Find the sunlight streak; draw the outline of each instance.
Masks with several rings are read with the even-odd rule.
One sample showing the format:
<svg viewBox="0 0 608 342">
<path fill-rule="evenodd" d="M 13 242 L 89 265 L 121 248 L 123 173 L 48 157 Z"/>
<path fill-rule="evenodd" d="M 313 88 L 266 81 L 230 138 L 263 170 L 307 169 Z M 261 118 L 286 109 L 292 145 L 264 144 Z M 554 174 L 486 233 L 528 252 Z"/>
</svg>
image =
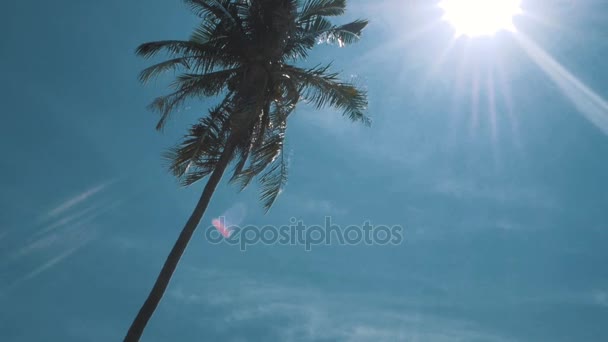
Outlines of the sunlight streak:
<svg viewBox="0 0 608 342">
<path fill-rule="evenodd" d="M 498 137 L 497 118 L 497 111 L 495 89 L 494 78 L 494 74 L 491 72 L 489 72 L 486 79 L 488 91 L 489 92 L 488 97 L 488 108 L 490 115 L 490 119 L 492 138 L 495 144 Z"/>
<path fill-rule="evenodd" d="M 473 134 L 476 130 L 479 124 L 479 97 L 480 89 L 479 82 L 480 84 L 479 77 L 479 70 L 475 69 L 473 72 L 471 83 L 472 81 L 471 90 L 471 105 L 472 103 L 471 112 L 471 124 L 470 129 L 471 129 L 470 133 Z"/>
<path fill-rule="evenodd" d="M 560 89 L 562 92 L 588 120 L 600 129 L 604 134 L 608 135 L 608 102 L 580 81 L 565 68 L 529 38 L 520 33 L 514 36 L 524 50 L 531 58 L 551 79 Z"/>
<path fill-rule="evenodd" d="M 515 143 L 521 148 L 521 143 L 519 137 L 519 131 L 518 126 L 519 126 L 516 115 L 514 113 L 511 90 L 507 83 L 507 72 L 503 63 L 499 59 L 498 64 L 496 69 L 498 74 L 498 88 L 503 102 L 506 107 L 507 114 L 510 125 L 511 132 L 514 137 Z"/>
<path fill-rule="evenodd" d="M 440 22 L 439 20 L 426 24 L 427 25 L 412 30 L 408 33 L 397 37 L 391 37 L 391 40 L 384 41 L 377 46 L 370 50 L 355 58 L 352 64 L 356 65 L 374 63 L 381 61 L 383 56 L 392 54 L 401 53 L 401 49 L 406 45 L 418 39 L 424 38 L 424 34 L 432 31 Z"/>
<path fill-rule="evenodd" d="M 423 79 L 420 87 L 424 92 L 429 82 L 439 74 L 447 59 L 450 53 L 453 49 L 456 43 L 456 39 L 451 39 L 449 43 L 441 52 L 437 58 L 432 64 L 427 74 Z"/>
</svg>

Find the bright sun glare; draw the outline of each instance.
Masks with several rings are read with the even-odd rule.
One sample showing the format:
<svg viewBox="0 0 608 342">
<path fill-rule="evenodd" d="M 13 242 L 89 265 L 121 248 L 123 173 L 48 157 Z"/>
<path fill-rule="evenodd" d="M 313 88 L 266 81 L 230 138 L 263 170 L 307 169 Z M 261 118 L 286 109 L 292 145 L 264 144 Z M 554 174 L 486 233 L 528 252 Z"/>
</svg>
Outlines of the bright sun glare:
<svg viewBox="0 0 608 342">
<path fill-rule="evenodd" d="M 443 9 L 444 13 L 443 19 L 450 23 L 456 32 L 456 36 L 460 36 L 464 35 L 472 37 L 486 35 L 491 35 L 501 30 L 515 31 L 515 27 L 513 23 L 513 17 L 521 13 L 520 0 L 442 0 L 438 5 Z"/>
</svg>

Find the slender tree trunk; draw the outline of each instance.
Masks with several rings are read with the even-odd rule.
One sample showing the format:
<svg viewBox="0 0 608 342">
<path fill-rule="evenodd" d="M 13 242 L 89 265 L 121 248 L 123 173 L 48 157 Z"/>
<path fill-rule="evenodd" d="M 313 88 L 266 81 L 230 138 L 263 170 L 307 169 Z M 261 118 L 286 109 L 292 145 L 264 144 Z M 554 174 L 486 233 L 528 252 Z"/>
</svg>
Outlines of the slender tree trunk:
<svg viewBox="0 0 608 342">
<path fill-rule="evenodd" d="M 208 205 L 214 192 L 224 173 L 230 161 L 235 148 L 234 139 L 230 138 L 215 169 L 208 180 L 201 196 L 193 212 L 184 227 L 167 258 L 158 276 L 154 285 L 147 298 L 130 327 L 124 340 L 126 342 L 135 342 L 139 341 L 148 322 L 162 298 L 180 259 L 184 252 Z"/>
</svg>

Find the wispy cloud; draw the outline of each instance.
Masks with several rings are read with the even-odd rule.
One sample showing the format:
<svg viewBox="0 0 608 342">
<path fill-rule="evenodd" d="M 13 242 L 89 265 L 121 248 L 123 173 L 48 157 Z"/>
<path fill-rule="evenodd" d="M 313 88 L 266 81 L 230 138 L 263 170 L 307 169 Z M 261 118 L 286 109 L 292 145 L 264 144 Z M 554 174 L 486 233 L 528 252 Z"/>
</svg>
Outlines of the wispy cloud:
<svg viewBox="0 0 608 342">
<path fill-rule="evenodd" d="M 96 238 L 97 234 L 95 231 L 90 231 L 84 236 L 83 236 L 69 248 L 63 251 L 58 254 L 34 269 L 16 282 L 20 282 L 25 281 L 31 279 L 44 272 L 48 270 L 70 256 L 82 248 L 90 242 Z"/>
<path fill-rule="evenodd" d="M 58 206 L 48 212 L 47 217 L 52 218 L 57 216 L 61 214 L 75 206 L 85 201 L 94 195 L 102 191 L 115 182 L 117 180 L 109 180 L 91 188 L 67 200 Z"/>
<path fill-rule="evenodd" d="M 30 242 L 16 251 L 11 256 L 13 259 L 22 257 L 35 251 L 44 249 L 49 247 L 56 243 L 56 242 L 61 240 L 60 234 L 51 234 L 41 237 L 43 238 L 36 239 Z"/>
<path fill-rule="evenodd" d="M 148 241 L 132 236 L 127 236 L 119 234 L 113 234 L 107 237 L 106 242 L 112 247 L 110 248 L 115 248 L 121 251 L 128 251 L 141 253 L 142 252 L 153 252 L 158 248 L 158 245 L 152 242 Z M 162 250 L 163 254 L 166 251 Z"/>
<path fill-rule="evenodd" d="M 601 306 L 606 307 L 608 307 L 608 292 L 606 291 L 595 291 L 593 295 L 594 303 Z"/>
<path fill-rule="evenodd" d="M 93 220 L 122 204 L 125 200 L 116 200 L 106 199 L 86 206 L 85 203 L 113 183 L 113 179 L 93 187 L 74 197 L 47 213 L 42 222 L 38 222 L 40 229 L 11 248 L 4 250 L 0 259 L 0 271 L 14 269 L 16 274 L 8 286 L 4 288 L 0 295 L 4 295 L 18 285 L 50 270 L 99 237 L 100 233 Z"/>
<path fill-rule="evenodd" d="M 47 226 L 35 234 L 38 236 L 49 233 L 53 231 L 77 222 L 77 225 L 87 222 L 89 222 L 115 208 L 123 203 L 123 200 L 117 200 L 113 201 L 108 201 L 101 203 L 94 204 L 82 210 L 61 218 Z"/>
<path fill-rule="evenodd" d="M 37 232 L 24 243 L 21 247 L 17 247 L 10 255 L 10 259 L 17 259 L 40 251 L 44 251 L 72 241 L 74 236 L 81 234 L 94 219 L 116 207 L 123 202 L 118 200 L 109 203 L 94 205 L 74 214 L 59 219 L 50 225 Z"/>
<path fill-rule="evenodd" d="M 328 292 L 321 289 L 284 284 L 241 275 L 216 272 L 206 274 L 191 270 L 187 273 L 193 277 L 176 284 L 169 297 L 181 305 L 201 305 L 219 314 L 213 320 L 214 328 L 223 331 L 237 327 L 266 322 L 277 340 L 292 342 L 322 341 L 465 341 L 478 340 L 500 342 L 509 339 L 486 330 L 474 322 L 448 317 L 418 312 L 411 307 L 418 307 L 420 303 L 408 302 L 401 298 L 384 298 L 380 295 L 342 292 Z"/>
<path fill-rule="evenodd" d="M 69 244 L 74 241 L 82 239 L 81 235 L 89 235 L 92 233 L 88 231 L 87 226 L 99 213 L 96 213 L 75 222 L 61 230 L 44 234 L 42 234 L 31 239 L 24 245 L 10 255 L 14 259 L 26 256 L 33 253 L 47 250 L 54 247 Z"/>
<path fill-rule="evenodd" d="M 99 204 L 94 204 L 82 210 L 66 216 L 57 220 L 45 227 L 36 234 L 42 234 L 47 233 L 56 229 L 60 228 L 81 218 L 90 213 L 100 209 L 101 205 Z"/>
<path fill-rule="evenodd" d="M 32 255 L 36 259 L 41 259 L 43 262 L 32 268 L 25 274 L 12 280 L 7 287 L 1 289 L 0 296 L 5 295 L 22 283 L 32 279 L 54 267 L 90 243 L 98 237 L 98 230 L 82 222 L 67 230 L 60 232 L 47 235 L 35 240 L 11 255 L 13 259 Z"/>
<path fill-rule="evenodd" d="M 303 209 L 319 215 L 344 215 L 348 213 L 346 209 L 339 206 L 333 202 L 328 200 L 322 199 L 309 199 L 303 202 Z"/>
<path fill-rule="evenodd" d="M 552 208 L 556 206 L 555 198 L 549 193 L 546 190 L 531 186 L 510 186 L 499 184 L 483 184 L 482 182 L 466 179 L 454 179 L 446 178 L 435 182 L 431 190 L 436 193 L 460 199 L 473 199 L 486 200 L 498 202 L 522 203 L 539 207 Z"/>
</svg>

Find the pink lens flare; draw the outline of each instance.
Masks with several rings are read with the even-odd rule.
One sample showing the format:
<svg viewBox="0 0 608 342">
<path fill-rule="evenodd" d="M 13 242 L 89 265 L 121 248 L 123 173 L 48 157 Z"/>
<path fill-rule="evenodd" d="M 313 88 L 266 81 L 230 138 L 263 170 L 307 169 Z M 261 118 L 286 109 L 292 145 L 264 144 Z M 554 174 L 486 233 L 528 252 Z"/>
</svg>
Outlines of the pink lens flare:
<svg viewBox="0 0 608 342">
<path fill-rule="evenodd" d="M 225 224 L 222 219 L 212 219 L 212 224 L 224 238 L 229 238 L 232 232 Z"/>
<path fill-rule="evenodd" d="M 246 206 L 242 203 L 237 203 L 233 205 L 220 216 L 212 220 L 212 224 L 221 235 L 225 238 L 229 238 L 233 232 L 233 227 L 234 227 L 240 224 L 246 215 Z"/>
<path fill-rule="evenodd" d="M 246 215 L 246 206 L 242 203 L 237 203 L 233 205 L 220 216 L 212 220 L 212 224 L 221 235 L 225 238 L 229 238 L 233 232 L 235 227 L 240 224 Z"/>
</svg>

